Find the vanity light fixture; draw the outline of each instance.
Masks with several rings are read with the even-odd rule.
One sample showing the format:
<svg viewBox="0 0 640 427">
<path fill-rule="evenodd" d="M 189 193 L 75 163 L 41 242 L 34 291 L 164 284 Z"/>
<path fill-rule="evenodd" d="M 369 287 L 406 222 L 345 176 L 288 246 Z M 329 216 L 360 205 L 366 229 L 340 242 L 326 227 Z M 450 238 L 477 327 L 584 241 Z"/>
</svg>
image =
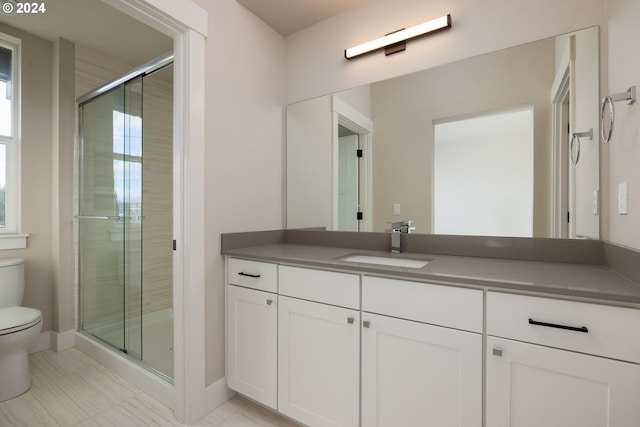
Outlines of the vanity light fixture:
<svg viewBox="0 0 640 427">
<path fill-rule="evenodd" d="M 344 53 L 347 60 L 379 49 L 385 48 L 386 55 L 405 50 L 407 40 L 413 39 L 430 33 L 449 28 L 451 28 L 451 15 L 448 14 L 439 18 L 408 28 L 397 31 L 386 35 L 382 37 L 351 48 L 345 49 Z"/>
</svg>

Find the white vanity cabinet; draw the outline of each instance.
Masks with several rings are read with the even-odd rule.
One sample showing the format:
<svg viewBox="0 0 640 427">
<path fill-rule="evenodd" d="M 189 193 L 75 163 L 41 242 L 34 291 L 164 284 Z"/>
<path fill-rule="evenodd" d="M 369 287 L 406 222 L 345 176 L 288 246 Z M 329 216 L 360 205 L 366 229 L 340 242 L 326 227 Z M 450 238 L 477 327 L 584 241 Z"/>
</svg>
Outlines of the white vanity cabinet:
<svg viewBox="0 0 640 427">
<path fill-rule="evenodd" d="M 363 277 L 362 289 L 362 427 L 401 426 L 480 427 L 482 423 L 482 357 L 483 291 L 372 277 Z"/>
<path fill-rule="evenodd" d="M 277 410 L 277 324 L 278 320 L 277 287 L 277 265 L 236 259 L 229 259 L 227 273 L 228 280 L 227 293 L 227 364 L 227 381 L 228 387 L 272 408 Z"/>
<path fill-rule="evenodd" d="M 640 310 L 628 308 L 470 288 L 331 271 L 231 258 L 227 258 L 227 386 L 305 425 L 316 427 L 390 427 L 419 425 L 445 427 L 640 427 Z"/>
<path fill-rule="evenodd" d="M 487 292 L 486 425 L 493 427 L 565 427 L 569 426 L 592 427 L 634 427 L 640 424 L 640 311 L 632 309 L 493 292 Z"/>
<path fill-rule="evenodd" d="M 359 426 L 360 350 L 360 318 L 359 303 L 360 281 L 358 275 L 347 274 L 293 267 L 279 266 L 279 326 L 278 330 L 279 370 L 278 411 L 309 426 L 336 426 L 355 427 Z"/>
</svg>

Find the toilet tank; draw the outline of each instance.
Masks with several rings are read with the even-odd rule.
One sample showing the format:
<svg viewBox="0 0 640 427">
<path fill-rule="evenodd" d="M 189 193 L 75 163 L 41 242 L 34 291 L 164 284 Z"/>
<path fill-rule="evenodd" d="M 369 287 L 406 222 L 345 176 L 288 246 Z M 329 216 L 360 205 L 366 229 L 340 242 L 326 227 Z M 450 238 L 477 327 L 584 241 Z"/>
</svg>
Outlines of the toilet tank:
<svg viewBox="0 0 640 427">
<path fill-rule="evenodd" d="M 7 259 L 5 260 L 0 260 L 0 308 L 15 306 L 20 306 L 22 303 L 24 288 L 24 259 Z"/>
</svg>

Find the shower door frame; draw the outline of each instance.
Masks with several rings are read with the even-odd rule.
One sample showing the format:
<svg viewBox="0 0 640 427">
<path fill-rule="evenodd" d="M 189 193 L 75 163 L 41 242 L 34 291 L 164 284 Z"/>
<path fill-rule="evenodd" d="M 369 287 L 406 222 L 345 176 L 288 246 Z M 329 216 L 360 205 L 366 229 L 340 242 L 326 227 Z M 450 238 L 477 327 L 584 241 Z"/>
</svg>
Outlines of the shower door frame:
<svg viewBox="0 0 640 427">
<path fill-rule="evenodd" d="M 177 2 L 173 0 L 101 0 L 111 6 L 174 39 L 174 179 L 174 238 L 177 243 L 173 258 L 174 268 L 173 278 L 174 310 L 174 408 L 177 419 L 188 424 L 194 423 L 225 399 L 224 392 L 216 390 L 215 396 L 207 400 L 205 354 L 205 295 L 204 222 L 204 166 L 205 126 L 203 89 L 205 85 L 205 38 L 208 33 L 208 13 L 197 5 L 189 1 Z"/>
</svg>

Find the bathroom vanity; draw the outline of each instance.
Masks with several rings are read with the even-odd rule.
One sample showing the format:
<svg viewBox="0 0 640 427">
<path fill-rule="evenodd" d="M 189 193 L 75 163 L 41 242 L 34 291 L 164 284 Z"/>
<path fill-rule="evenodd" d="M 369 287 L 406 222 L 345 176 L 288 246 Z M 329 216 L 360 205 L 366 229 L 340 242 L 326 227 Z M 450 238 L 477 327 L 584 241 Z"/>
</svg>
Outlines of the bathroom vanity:
<svg viewBox="0 0 640 427">
<path fill-rule="evenodd" d="M 228 387 L 301 423 L 312 426 L 402 426 L 419 425 L 456 426 L 633 426 L 640 422 L 640 329 L 640 286 L 607 266 L 587 263 L 490 258 L 424 253 L 392 254 L 381 250 L 281 242 L 223 248 L 227 267 L 227 375 Z M 396 266 L 394 260 L 424 261 L 413 267 Z"/>
</svg>

